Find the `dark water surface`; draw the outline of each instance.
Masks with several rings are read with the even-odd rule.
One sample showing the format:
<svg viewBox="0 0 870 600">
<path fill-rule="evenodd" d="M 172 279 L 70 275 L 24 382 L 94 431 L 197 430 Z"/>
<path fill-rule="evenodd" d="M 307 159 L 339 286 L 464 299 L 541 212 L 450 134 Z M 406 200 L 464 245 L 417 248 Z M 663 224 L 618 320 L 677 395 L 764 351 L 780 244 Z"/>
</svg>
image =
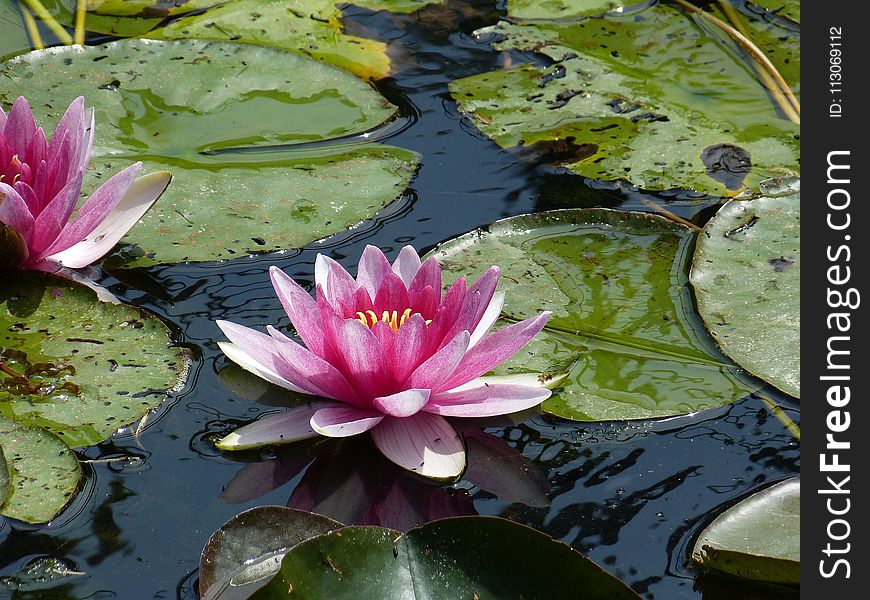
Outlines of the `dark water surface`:
<svg viewBox="0 0 870 600">
<path fill-rule="evenodd" d="M 391 257 L 407 242 L 424 252 L 442 241 L 503 217 L 552 208 L 601 206 L 649 210 L 643 201 L 650 199 L 699 224 L 716 211 L 714 204 L 678 194 L 646 196 L 612 186 L 593 185 L 543 165 L 546 157 L 519 156 L 500 149 L 459 116 L 446 88 L 451 80 L 534 57 L 499 53 L 469 35 L 474 29 L 495 22 L 499 15 L 492 2 L 450 2 L 404 17 L 349 8 L 347 32 L 389 41 L 401 70 L 378 88 L 402 109 L 405 121 L 385 127 L 388 143 L 420 152 L 423 163 L 406 194 L 372 220 L 353 230 L 303 249 L 215 263 L 172 266 L 105 275 L 103 283 L 123 300 L 148 308 L 172 324 L 177 342 L 193 349 L 196 360 L 187 388 L 155 415 L 137 438 L 131 431 L 78 453 L 83 460 L 123 458 L 127 460 L 87 463 L 84 487 L 68 509 L 49 526 L 0 524 L 0 599 L 195 599 L 199 555 L 210 534 L 239 511 L 262 504 L 285 504 L 301 478 L 297 475 L 275 490 L 234 505 L 218 499 L 224 487 L 248 461 L 281 459 L 269 453 L 222 454 L 211 444 L 215 438 L 273 408 L 266 399 L 255 403 L 222 383 L 217 372 L 227 365 L 214 340 L 223 339 L 213 321 L 222 317 L 253 327 L 289 324 L 269 283 L 267 268 L 276 264 L 304 285 L 311 285 L 315 255 L 323 251 L 352 269 L 365 244 L 379 245 Z M 503 500 L 465 480 L 449 492 L 470 499 L 479 514 L 504 516 L 535 527 L 581 550 L 650 599 L 702 598 L 688 559 L 693 537 L 719 510 L 748 494 L 799 472 L 799 445 L 758 395 L 729 406 L 688 417 L 655 422 L 575 424 L 539 414 L 518 425 L 486 429 L 534 461 L 549 484 L 549 507 L 534 508 Z M 82 574 L 15 585 L 28 564 L 41 557 L 60 558 L 59 567 Z M 799 419 L 798 404 L 768 388 L 761 392 L 784 406 L 795 421 Z M 361 454 L 333 450 L 333 460 L 353 466 Z"/>
</svg>

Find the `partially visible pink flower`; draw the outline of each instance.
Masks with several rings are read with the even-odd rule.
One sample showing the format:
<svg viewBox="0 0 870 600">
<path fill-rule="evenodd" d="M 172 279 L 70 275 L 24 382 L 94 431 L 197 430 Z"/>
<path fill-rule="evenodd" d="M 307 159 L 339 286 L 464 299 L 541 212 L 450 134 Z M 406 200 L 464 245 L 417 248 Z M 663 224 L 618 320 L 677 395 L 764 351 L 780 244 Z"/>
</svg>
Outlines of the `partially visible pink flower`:
<svg viewBox="0 0 870 600">
<path fill-rule="evenodd" d="M 4 261 L 9 266 L 26 269 L 54 270 L 61 266 L 76 268 L 87 266 L 107 253 L 142 216 L 166 188 L 171 178 L 168 172 L 157 172 L 135 179 L 142 163 L 129 166 L 107 180 L 75 211 L 80 196 L 93 142 L 94 129 L 93 110 L 85 111 L 82 96 L 73 101 L 59 122 L 50 140 L 46 140 L 43 129 L 36 126 L 30 107 L 24 97 L 18 97 L 8 115 L 0 107 L 0 223 L 7 239 L 15 241 L 15 258 L 10 261 L 8 248 Z"/>
<path fill-rule="evenodd" d="M 238 449 L 294 441 L 319 435 L 345 437 L 369 431 L 379 451 L 399 466 L 435 479 L 458 478 L 466 465 L 462 439 L 444 417 L 483 417 L 512 413 L 538 405 L 550 395 L 538 374 L 483 376 L 527 344 L 545 326 L 549 311 L 489 334 L 503 307 L 504 295 L 496 290 L 500 270 L 493 266 L 469 287 L 461 277 L 442 295 L 441 267 L 432 257 L 423 264 L 412 246 L 404 246 L 392 266 L 379 249 L 369 245 L 361 256 L 356 279 L 327 256 L 318 255 L 315 266 L 316 302 L 306 291 L 276 267 L 269 269 L 273 285 L 304 347 L 269 326 L 266 334 L 223 320 L 217 323 L 230 342 L 218 343 L 226 356 L 251 372 L 286 389 L 323 398 L 276 415 L 267 416 L 224 437 L 217 445 L 222 449 Z"/>
</svg>

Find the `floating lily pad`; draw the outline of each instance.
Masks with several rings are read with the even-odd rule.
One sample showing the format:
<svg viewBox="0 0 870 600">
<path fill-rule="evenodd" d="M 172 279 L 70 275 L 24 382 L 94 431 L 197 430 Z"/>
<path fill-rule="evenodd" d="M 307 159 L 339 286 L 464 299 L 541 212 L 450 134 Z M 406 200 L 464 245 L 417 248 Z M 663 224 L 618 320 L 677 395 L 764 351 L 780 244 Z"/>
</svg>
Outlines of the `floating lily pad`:
<svg viewBox="0 0 870 600">
<path fill-rule="evenodd" d="M 640 4 L 638 0 L 626 2 L 615 0 L 508 0 L 508 16 L 515 19 L 549 19 L 568 18 L 582 16 L 599 15 L 622 8 L 627 4 Z"/>
<path fill-rule="evenodd" d="M 0 445 L 3 449 L 10 479 L 9 494 L 0 505 L 0 514 L 32 523 L 48 522 L 59 513 L 75 494 L 81 474 L 80 466 L 73 452 L 56 436 L 38 427 L 33 427 L 12 421 L 0 416 Z M 0 391 L 0 403 L 4 402 Z"/>
<path fill-rule="evenodd" d="M 194 39 L 227 40 L 271 47 L 308 56 L 343 68 L 365 79 L 377 79 L 387 76 L 390 71 L 390 60 L 387 54 L 387 46 L 384 42 L 343 34 L 340 19 L 341 13 L 336 0 L 236 0 L 200 14 L 175 20 L 165 27 L 152 33 L 151 37 L 163 39 Z"/>
<path fill-rule="evenodd" d="M 0 445 L 0 507 L 2 507 L 8 497 L 10 490 L 10 476 L 8 467 L 2 447 Z"/>
<path fill-rule="evenodd" d="M 204 9 L 221 3 L 223 0 L 87 0 L 87 10 L 85 18 L 85 31 L 121 37 L 130 37 L 143 35 L 157 27 L 168 17 Z M 76 7 L 78 0 L 41 0 L 47 11 L 60 23 L 68 27 L 74 26 L 76 15 Z"/>
<path fill-rule="evenodd" d="M 345 4 L 367 8 L 373 11 L 386 11 L 394 13 L 412 13 L 427 5 L 442 3 L 445 0 L 348 0 L 345 2 L 339 1 L 335 3 L 340 6 Z"/>
<path fill-rule="evenodd" d="M 800 398 L 800 192 L 777 197 L 763 197 L 752 200 L 727 202 L 705 226 L 696 248 L 691 271 L 691 281 L 697 297 L 699 311 L 708 329 L 723 351 L 748 371 L 796 398 Z"/>
<path fill-rule="evenodd" d="M 0 415 L 27 425 L 45 427 L 72 447 L 96 444 L 111 436 L 117 429 L 131 423 L 162 402 L 170 391 L 181 388 L 186 378 L 189 362 L 188 354 L 183 348 L 168 348 L 168 330 L 158 319 L 137 308 L 99 302 L 94 292 L 82 285 L 42 273 L 12 271 L 0 277 L 0 359 L 22 377 L 0 374 Z"/>
<path fill-rule="evenodd" d="M 800 24 L 800 0 L 752 0 L 751 4 L 769 11 L 774 14 L 785 17 Z"/>
<path fill-rule="evenodd" d="M 796 477 L 779 483 L 751 496 L 719 515 L 700 535 L 694 546 L 692 557 L 701 566 L 746 579 L 775 583 L 798 585 L 800 581 L 800 478 Z"/>
<path fill-rule="evenodd" d="M 544 68 L 527 64 L 453 81 L 449 89 L 463 112 L 470 114 L 476 126 L 503 147 L 546 151 L 553 143 L 566 144 L 574 149 L 564 166 L 578 175 L 605 180 L 624 179 L 646 190 L 681 188 L 728 197 L 771 176 L 799 171 L 799 126 L 780 117 L 767 92 L 727 36 L 668 4 L 656 3 L 641 12 L 598 19 L 535 22 L 522 24 L 500 23 L 477 33 L 497 36 L 494 48 L 540 52 L 556 62 Z M 793 31 L 762 31 L 781 47 L 796 36 Z M 790 62 L 792 69 L 799 67 L 799 53 Z"/>
<path fill-rule="evenodd" d="M 434 521 L 403 534 L 394 530 L 368 526 L 347 527 L 310 539 L 291 548 L 282 561 L 280 573 L 251 598 L 258 600 L 333 598 L 401 598 L 405 599 L 462 598 L 485 600 L 500 598 L 574 598 L 580 590 L 584 599 L 593 600 L 639 599 L 638 595 L 622 582 L 570 547 L 528 527 L 497 517 L 458 517 Z"/>
<path fill-rule="evenodd" d="M 659 216 L 599 209 L 569 209 L 503 219 L 490 225 L 487 231 L 475 231 L 443 244 L 431 253 L 444 266 L 446 283 L 461 275 L 472 277 L 494 264 L 501 268 L 500 288 L 506 295 L 501 324 L 527 318 L 547 309 L 554 312 L 546 327 L 529 345 L 497 369 L 496 373 L 531 372 L 569 372 L 568 378 L 542 406 L 544 410 L 569 419 L 589 421 L 655 418 L 689 413 L 723 405 L 743 397 L 759 386 L 739 374 L 738 369 L 719 353 L 694 312 L 688 282 L 688 262 L 695 235 L 689 228 Z"/>
<path fill-rule="evenodd" d="M 279 571 L 282 558 L 291 547 L 316 535 L 325 534 L 344 526 L 337 521 L 317 514 L 279 506 L 260 506 L 240 513 L 227 522 L 210 537 L 202 552 L 199 575 L 199 589 L 201 600 L 241 600 L 247 598 Z"/>
<path fill-rule="evenodd" d="M 9 102 L 21 93 L 29 98 L 40 123 L 55 121 L 71 99 L 82 94 L 97 112 L 97 132 L 91 173 L 84 187 L 91 190 L 112 173 L 138 159 L 145 162 L 145 171 L 170 169 L 175 180 L 154 207 L 121 242 L 135 246 L 125 254 L 136 259 L 125 266 L 230 258 L 252 252 L 298 246 L 343 230 L 373 215 L 401 194 L 417 166 L 415 153 L 382 145 L 336 139 L 370 130 L 395 115 L 397 109 L 362 81 L 341 70 L 297 55 L 251 45 L 200 41 L 169 42 L 130 40 L 93 47 L 34 52 L 9 62 L 1 70 L 0 99 Z"/>
</svg>

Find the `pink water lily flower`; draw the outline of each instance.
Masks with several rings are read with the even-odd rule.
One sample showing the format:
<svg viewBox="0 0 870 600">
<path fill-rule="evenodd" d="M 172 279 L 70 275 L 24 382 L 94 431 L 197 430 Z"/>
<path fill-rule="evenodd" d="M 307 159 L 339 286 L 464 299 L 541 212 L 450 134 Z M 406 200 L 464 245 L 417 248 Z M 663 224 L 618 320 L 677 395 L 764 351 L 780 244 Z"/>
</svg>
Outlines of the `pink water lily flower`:
<svg viewBox="0 0 870 600">
<path fill-rule="evenodd" d="M 361 255 L 356 280 L 332 259 L 318 254 L 315 266 L 316 302 L 305 290 L 275 266 L 270 269 L 272 284 L 304 347 L 270 326 L 265 334 L 225 320 L 217 323 L 230 342 L 218 343 L 226 356 L 247 370 L 281 387 L 321 398 L 275 415 L 270 415 L 230 433 L 216 444 L 220 449 L 242 449 L 318 436 L 343 437 L 370 431 L 375 444 L 387 458 L 402 467 L 431 478 L 448 480 L 458 477 L 466 467 L 463 440 L 444 417 L 483 417 L 512 413 L 536 406 L 551 395 L 544 383 L 557 383 L 537 374 L 483 376 L 522 348 L 543 328 L 551 313 L 547 312 L 489 333 L 503 306 L 504 294 L 496 291 L 500 270 L 493 266 L 469 287 L 461 277 L 442 295 L 442 274 L 435 258 L 422 262 L 412 246 L 403 247 L 392 266 L 380 249 L 369 245 Z"/>
<path fill-rule="evenodd" d="M 14 260 L 9 259 L 10 248 L 5 249 L 7 266 L 52 271 L 62 266 L 76 268 L 87 266 L 107 253 L 142 216 L 166 188 L 171 177 L 168 172 L 157 172 L 136 179 L 142 163 L 133 164 L 108 179 L 76 210 L 94 139 L 93 109 L 85 110 L 82 96 L 74 100 L 58 123 L 51 138 L 47 140 L 42 127 L 37 127 L 27 100 L 19 96 L 8 115 L 0 107 L 0 224 L 3 230 L 0 240 L 14 240 Z"/>
</svg>

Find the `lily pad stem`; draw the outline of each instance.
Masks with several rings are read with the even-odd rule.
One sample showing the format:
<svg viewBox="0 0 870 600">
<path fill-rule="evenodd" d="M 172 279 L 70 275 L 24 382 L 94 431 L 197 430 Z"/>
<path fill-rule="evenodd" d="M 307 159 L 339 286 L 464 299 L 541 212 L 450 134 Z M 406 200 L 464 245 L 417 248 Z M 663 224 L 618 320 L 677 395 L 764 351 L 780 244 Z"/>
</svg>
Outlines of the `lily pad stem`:
<svg viewBox="0 0 870 600">
<path fill-rule="evenodd" d="M 751 57 L 762 84 L 770 91 L 774 99 L 788 119 L 796 123 L 800 124 L 800 104 L 781 74 L 762 51 L 747 37 L 728 24 L 687 1 L 683 0 L 671 0 L 671 1 L 721 29 L 740 45 Z"/>
<path fill-rule="evenodd" d="M 40 50 L 45 48 L 45 45 L 43 41 L 36 22 L 30 10 L 25 5 L 20 5 L 22 16 L 31 44 L 35 50 Z"/>
<path fill-rule="evenodd" d="M 48 26 L 58 39 L 62 43 L 66 45 L 72 45 L 73 39 L 66 30 L 51 14 L 39 0 L 24 0 L 28 8 L 41 20 Z"/>
<path fill-rule="evenodd" d="M 667 218 L 680 223 L 698 232 L 702 230 L 701 227 L 675 214 L 654 202 L 648 199 L 643 199 L 643 204 L 649 208 Z"/>
<path fill-rule="evenodd" d="M 31 394 L 34 394 L 38 392 L 38 388 L 33 386 L 26 377 L 20 374 L 16 371 L 1 361 L 0 362 L 0 372 L 5 373 L 13 378 L 13 380 L 18 381 L 22 383 L 26 386 Z"/>
<path fill-rule="evenodd" d="M 782 408 L 771 399 L 762 395 L 761 398 L 768 406 L 770 410 L 794 436 L 798 442 L 800 440 L 800 428 L 785 412 Z"/>
<path fill-rule="evenodd" d="M 74 31 L 74 43 L 80 45 L 84 45 L 85 41 L 85 30 L 87 7 L 87 0 L 77 0 L 76 9 Z"/>
</svg>

